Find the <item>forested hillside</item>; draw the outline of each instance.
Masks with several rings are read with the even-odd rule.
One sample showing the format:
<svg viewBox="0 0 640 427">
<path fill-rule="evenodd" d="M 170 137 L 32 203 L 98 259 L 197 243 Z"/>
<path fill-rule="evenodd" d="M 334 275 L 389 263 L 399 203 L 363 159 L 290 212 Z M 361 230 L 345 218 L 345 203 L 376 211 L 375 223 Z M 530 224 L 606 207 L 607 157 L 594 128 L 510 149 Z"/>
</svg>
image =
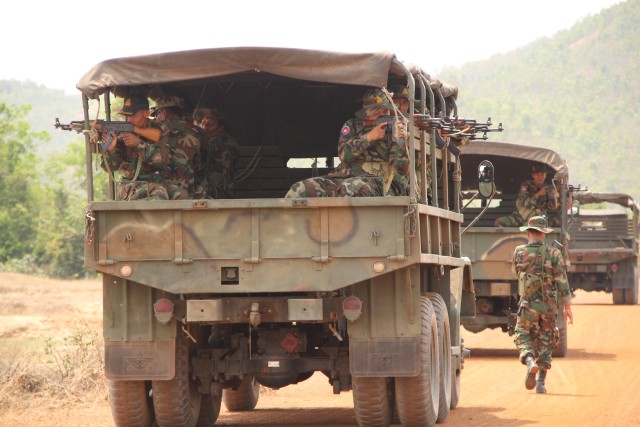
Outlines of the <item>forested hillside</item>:
<svg viewBox="0 0 640 427">
<path fill-rule="evenodd" d="M 49 158 L 53 155 L 63 152 L 70 141 L 78 139 L 79 135 L 74 132 L 65 132 L 54 129 L 55 118 L 59 117 L 62 122 L 82 119 L 81 100 L 80 91 L 77 96 L 67 95 L 61 90 L 47 88 L 30 81 L 0 80 L 0 102 L 10 106 L 31 106 L 30 110 L 24 118 L 30 125 L 32 130 L 36 132 L 46 131 L 51 138 L 36 139 L 35 142 L 37 154 L 42 158 Z"/>
<path fill-rule="evenodd" d="M 491 135 L 500 141 L 548 147 L 562 154 L 570 164 L 571 183 L 586 185 L 593 191 L 627 192 L 640 200 L 640 151 L 637 146 L 640 133 L 640 56 L 638 46 L 640 42 L 640 0 L 626 0 L 596 15 L 584 19 L 570 29 L 558 33 L 551 38 L 541 39 L 510 53 L 494 56 L 484 61 L 469 63 L 461 67 L 442 70 L 437 76 L 443 80 L 460 86 L 459 110 L 461 115 L 480 118 L 490 115 L 495 122 L 504 122 L 505 132 Z"/>
<path fill-rule="evenodd" d="M 551 148 L 563 155 L 570 164 L 571 184 L 586 186 L 593 191 L 625 192 L 640 200 L 640 153 L 635 144 L 640 132 L 640 69 L 640 27 L 640 0 L 628 0 L 582 21 L 550 38 L 541 39 L 514 51 L 460 67 L 440 70 L 437 77 L 460 87 L 459 108 L 460 116 L 482 120 L 490 115 L 495 124 L 502 122 L 506 131 L 490 134 L 496 140 Z M 82 257 L 83 211 L 86 201 L 84 190 L 84 140 L 80 134 L 53 129 L 56 116 L 63 122 L 81 119 L 80 95 L 75 96 L 28 81 L 0 81 L 0 227 L 6 232 L 0 248 L 0 271 L 41 272 L 61 277 L 80 277 L 85 274 Z M 104 192 L 106 188 L 106 174 L 100 174 L 96 190 Z"/>
</svg>

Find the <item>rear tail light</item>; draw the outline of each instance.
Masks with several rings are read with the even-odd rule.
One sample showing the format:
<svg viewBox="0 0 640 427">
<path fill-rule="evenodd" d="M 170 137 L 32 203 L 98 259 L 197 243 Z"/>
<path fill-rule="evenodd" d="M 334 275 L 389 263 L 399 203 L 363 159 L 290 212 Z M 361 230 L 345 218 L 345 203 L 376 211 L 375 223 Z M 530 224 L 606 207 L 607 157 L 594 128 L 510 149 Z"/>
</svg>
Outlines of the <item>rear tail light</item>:
<svg viewBox="0 0 640 427">
<path fill-rule="evenodd" d="M 616 273 L 618 272 L 619 266 L 616 264 L 612 264 L 611 267 L 611 272 L 615 274 Z"/>
<path fill-rule="evenodd" d="M 357 320 L 360 316 L 362 312 L 362 303 L 360 299 L 354 296 L 349 296 L 343 300 L 342 306 L 344 315 L 347 320 L 353 321 Z"/>
<path fill-rule="evenodd" d="M 169 323 L 173 315 L 174 304 L 170 300 L 163 298 L 156 301 L 153 306 L 154 312 L 155 317 L 160 323 L 165 324 Z"/>
</svg>

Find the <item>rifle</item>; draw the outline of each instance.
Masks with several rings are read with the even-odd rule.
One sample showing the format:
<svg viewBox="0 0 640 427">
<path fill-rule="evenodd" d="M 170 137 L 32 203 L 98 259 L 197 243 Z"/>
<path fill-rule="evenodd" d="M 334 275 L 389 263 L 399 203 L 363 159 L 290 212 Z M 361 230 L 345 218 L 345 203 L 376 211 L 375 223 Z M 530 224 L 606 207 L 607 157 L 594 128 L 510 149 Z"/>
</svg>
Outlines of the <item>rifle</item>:
<svg viewBox="0 0 640 427">
<path fill-rule="evenodd" d="M 90 122 L 90 128 L 86 128 L 87 124 L 83 121 L 71 121 L 67 124 L 60 123 L 59 118 L 55 119 L 54 127 L 63 130 L 69 131 L 74 130 L 78 133 L 89 134 L 91 142 L 97 144 L 100 152 L 106 152 L 110 147 L 118 138 L 119 134 L 125 132 L 135 133 L 148 140 L 155 142 L 159 142 L 161 133 L 159 129 L 149 127 L 147 128 L 139 128 L 135 126 L 130 122 L 126 121 L 115 121 L 95 120 Z M 106 132 L 109 137 L 107 141 L 103 141 L 100 134 Z"/>
<path fill-rule="evenodd" d="M 473 119 L 467 119 L 455 117 L 451 118 L 446 117 L 442 119 L 444 122 L 447 129 L 455 129 L 455 131 L 451 132 L 451 136 L 465 137 L 471 140 L 481 139 L 484 140 L 488 139 L 487 133 L 492 132 L 502 132 L 503 130 L 502 123 L 499 123 L 498 128 L 491 128 L 492 124 L 490 116 L 485 123 L 480 123 Z M 483 133 L 481 137 L 475 135 L 479 133 Z"/>
</svg>

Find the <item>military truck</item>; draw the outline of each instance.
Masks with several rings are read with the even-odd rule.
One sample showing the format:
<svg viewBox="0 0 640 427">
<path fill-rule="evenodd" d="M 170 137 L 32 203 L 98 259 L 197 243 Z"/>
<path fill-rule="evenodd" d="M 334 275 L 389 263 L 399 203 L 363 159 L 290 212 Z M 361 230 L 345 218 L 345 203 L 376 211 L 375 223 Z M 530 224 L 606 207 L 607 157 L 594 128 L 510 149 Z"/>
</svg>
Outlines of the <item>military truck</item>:
<svg viewBox="0 0 640 427">
<path fill-rule="evenodd" d="M 490 162 L 496 172 L 491 182 L 494 188 L 483 197 L 475 189 L 477 177 L 463 174 L 462 185 L 464 225 L 462 236 L 462 253 L 470 258 L 472 264 L 474 289 L 476 296 L 476 316 L 462 318 L 462 324 L 466 330 L 477 333 L 487 329 L 499 328 L 503 331 L 512 333 L 515 326 L 515 315 L 519 304 L 518 283 L 512 269 L 513 255 L 516 247 L 527 243 L 527 236 L 517 227 L 495 227 L 496 218 L 509 215 L 516 210 L 515 201 L 522 182 L 530 178 L 533 165 L 545 165 L 548 171 L 545 183 L 550 186 L 554 186 L 560 197 L 562 217 L 561 226 L 553 228 L 553 232 L 547 235 L 546 241 L 561 248 L 566 259 L 568 244 L 568 223 L 567 210 L 569 169 L 565 159 L 554 151 L 546 148 L 501 142 L 473 142 L 461 148 L 461 163 L 464 171 L 475 170 L 484 162 Z M 567 349 L 566 325 L 561 312 L 557 324 L 560 331 L 560 345 L 553 353 L 557 356 L 565 356 Z"/>
<path fill-rule="evenodd" d="M 459 401 L 464 351 L 459 329 L 461 315 L 472 315 L 475 307 L 469 260 L 461 254 L 460 230 L 463 219 L 459 204 L 459 158 L 451 145 L 435 146 L 435 130 L 419 130 L 408 120 L 411 191 L 407 196 L 358 198 L 283 198 L 290 186 L 299 180 L 328 172 L 334 165 L 340 126 L 362 106 L 362 95 L 367 88 L 384 88 L 395 79 L 409 87 L 411 111 L 432 111 L 434 117 L 456 112 L 457 90 L 387 52 L 356 54 L 294 49 L 244 47 L 196 50 L 107 60 L 96 65 L 76 84 L 82 94 L 85 131 L 90 132 L 97 99 L 109 120 L 114 95 L 163 93 L 184 98 L 186 106 L 215 105 L 227 115 L 240 146 L 237 199 L 116 201 L 113 179 L 108 200 L 94 200 L 94 163 L 100 160 L 88 135 L 86 168 L 89 200 L 86 216 L 85 266 L 103 275 L 105 368 L 114 423 L 119 426 L 186 426 L 214 424 L 223 401 L 229 411 L 251 411 L 257 406 L 260 386 L 277 389 L 304 381 L 318 371 L 325 375 L 334 394 L 351 391 L 359 425 L 388 425 L 394 417 L 404 425 L 429 425 L 444 420 Z M 428 195 L 426 175 L 429 164 L 435 172 Z"/>
<path fill-rule="evenodd" d="M 574 195 L 575 200 L 580 203 L 580 217 L 570 228 L 571 244 L 568 252 L 570 263 L 568 270 L 569 282 L 572 290 L 581 289 L 587 291 L 603 291 L 612 294 L 613 304 L 638 304 L 638 220 L 639 206 L 629 194 L 617 193 L 579 192 Z M 601 209 L 595 209 L 594 204 L 600 204 Z M 584 209 L 590 204 L 594 209 Z"/>
</svg>

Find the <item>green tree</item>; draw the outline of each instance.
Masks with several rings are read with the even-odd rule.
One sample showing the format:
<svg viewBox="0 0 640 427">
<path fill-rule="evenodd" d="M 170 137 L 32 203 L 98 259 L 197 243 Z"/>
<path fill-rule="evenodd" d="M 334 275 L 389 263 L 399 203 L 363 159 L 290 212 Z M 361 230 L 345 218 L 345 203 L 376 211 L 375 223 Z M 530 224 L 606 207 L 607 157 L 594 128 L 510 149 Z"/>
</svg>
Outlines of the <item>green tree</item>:
<svg viewBox="0 0 640 427">
<path fill-rule="evenodd" d="M 42 199 L 41 211 L 47 213 L 39 217 L 38 237 L 36 247 L 36 258 L 38 263 L 47 266 L 46 272 L 53 277 L 68 278 L 76 278 L 91 274 L 83 267 L 83 250 L 86 201 L 86 179 L 84 166 L 85 146 L 83 139 L 78 139 L 69 144 L 64 152 L 51 157 L 42 170 L 45 176 L 43 187 L 48 197 Z M 106 177 L 105 173 L 100 175 L 96 181 L 104 181 Z"/>
<path fill-rule="evenodd" d="M 33 132 L 29 124 L 23 120 L 30 109 L 30 106 L 11 106 L 0 102 L 0 230 L 2 230 L 2 239 L 0 239 L 0 263 L 13 258 L 22 258 L 31 253 L 35 242 L 38 210 L 38 201 L 40 197 L 37 179 L 37 164 L 34 152 L 34 139 L 47 140 L 50 136 L 45 132 Z"/>
</svg>

